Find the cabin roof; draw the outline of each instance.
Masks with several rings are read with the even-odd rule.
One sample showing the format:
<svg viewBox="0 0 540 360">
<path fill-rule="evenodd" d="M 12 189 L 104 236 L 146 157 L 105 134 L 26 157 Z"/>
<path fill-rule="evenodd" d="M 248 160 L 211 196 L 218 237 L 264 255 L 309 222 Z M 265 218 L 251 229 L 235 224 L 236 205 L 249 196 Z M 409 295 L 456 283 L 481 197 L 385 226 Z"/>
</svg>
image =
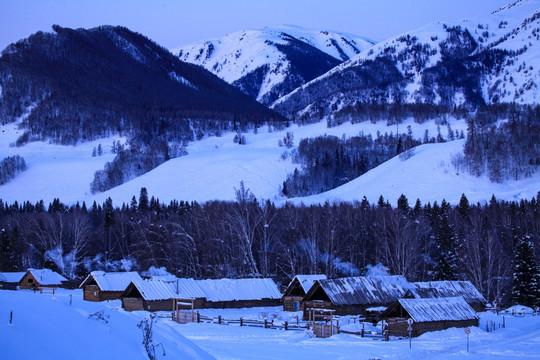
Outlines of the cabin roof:
<svg viewBox="0 0 540 360">
<path fill-rule="evenodd" d="M 435 298 L 423 299 L 399 299 L 398 302 L 415 322 L 451 321 L 478 319 L 478 316 L 468 303 L 460 296 L 458 297 Z"/>
<path fill-rule="evenodd" d="M 128 293 L 131 288 L 135 288 L 141 295 L 143 299 L 148 301 L 161 300 L 168 300 L 176 297 L 176 285 L 172 283 L 163 281 L 158 279 L 148 279 L 144 280 L 139 280 L 131 281 L 124 293 L 124 294 Z"/>
<path fill-rule="evenodd" d="M 486 303 L 487 301 L 470 281 L 432 281 L 430 282 L 414 282 L 412 290 L 413 293 L 416 298 L 434 298 L 453 297 L 462 296 L 468 304 L 475 303 Z"/>
<path fill-rule="evenodd" d="M 326 275 L 322 274 L 315 274 L 313 275 L 296 275 L 291 282 L 285 292 L 286 294 L 289 289 L 295 282 L 296 281 L 299 283 L 305 294 L 309 291 L 315 282 L 315 281 L 320 280 L 327 279 Z"/>
<path fill-rule="evenodd" d="M 244 279 L 234 279 L 198 280 L 197 282 L 204 293 L 207 300 L 212 302 L 225 301 L 256 300 L 267 299 L 281 299 L 282 295 L 279 291 L 277 286 L 273 280 L 268 278 L 248 278 Z"/>
<path fill-rule="evenodd" d="M 102 291 L 124 291 L 127 287 L 131 281 L 138 280 L 143 280 L 137 272 L 114 272 L 92 271 L 84 280 L 79 287 L 81 287 L 91 282 L 93 279 L 101 290 Z"/>
<path fill-rule="evenodd" d="M 1 272 L 0 275 L 0 282 L 14 283 L 18 283 L 23 278 L 26 273 L 27 272 Z"/>
<path fill-rule="evenodd" d="M 29 273 L 33 275 L 33 277 L 37 280 L 39 284 L 44 285 L 61 285 L 63 281 L 67 281 L 67 279 L 61 275 L 55 272 L 50 269 L 29 269 L 25 275 Z"/>
<path fill-rule="evenodd" d="M 349 277 L 345 278 L 318 280 L 318 284 L 324 291 L 334 305 L 360 305 L 383 304 L 389 304 L 407 295 L 410 290 L 410 284 L 404 276 L 396 275 L 392 276 Z M 306 300 L 309 300 L 310 295 L 315 291 L 313 287 L 306 296 Z"/>
</svg>

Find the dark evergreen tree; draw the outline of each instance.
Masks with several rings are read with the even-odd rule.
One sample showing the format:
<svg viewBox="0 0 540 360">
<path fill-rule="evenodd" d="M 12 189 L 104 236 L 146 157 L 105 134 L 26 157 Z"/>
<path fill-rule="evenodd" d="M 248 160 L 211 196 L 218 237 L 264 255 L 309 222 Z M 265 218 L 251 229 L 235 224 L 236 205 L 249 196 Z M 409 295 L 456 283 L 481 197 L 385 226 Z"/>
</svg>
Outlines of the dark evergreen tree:
<svg viewBox="0 0 540 360">
<path fill-rule="evenodd" d="M 6 229 L 0 229 L 0 271 L 7 272 L 13 272 L 19 270 L 20 257 L 17 251 L 15 242 L 13 237 L 9 235 Z"/>
<path fill-rule="evenodd" d="M 142 187 L 140 191 L 139 204 L 139 209 L 140 211 L 144 211 L 148 210 L 149 206 L 149 201 L 147 189 L 144 187 Z"/>
<path fill-rule="evenodd" d="M 512 301 L 516 304 L 528 306 L 534 306 L 538 305 L 539 299 L 539 274 L 535 256 L 534 245 L 531 239 L 530 235 L 523 235 L 518 237 L 514 249 L 513 277 L 512 296 Z"/>
<path fill-rule="evenodd" d="M 404 212 L 404 213 L 408 213 L 410 211 L 410 207 L 408 201 L 408 200 L 404 194 L 401 194 L 397 201 L 397 208 Z"/>
<path fill-rule="evenodd" d="M 439 210 L 437 213 L 434 228 L 434 252 L 432 258 L 434 265 L 432 273 L 433 280 L 458 280 L 458 240 L 454 229 L 454 225 L 449 221 L 450 204 L 443 200 Z"/>
</svg>

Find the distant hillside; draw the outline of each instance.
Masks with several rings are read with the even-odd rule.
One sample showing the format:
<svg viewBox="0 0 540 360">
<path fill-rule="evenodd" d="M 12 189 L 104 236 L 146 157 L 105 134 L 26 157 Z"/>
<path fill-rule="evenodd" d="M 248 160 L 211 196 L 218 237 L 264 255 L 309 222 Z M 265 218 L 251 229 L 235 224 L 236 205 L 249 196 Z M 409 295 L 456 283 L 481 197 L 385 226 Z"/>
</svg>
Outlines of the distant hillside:
<svg viewBox="0 0 540 360">
<path fill-rule="evenodd" d="M 540 94 L 537 85 L 540 80 L 539 66 L 540 62 L 540 2 L 536 0 L 523 0 L 479 19 L 471 19 L 456 23 L 435 23 L 374 45 L 372 48 L 276 101 L 273 108 L 285 116 L 310 121 L 317 121 L 323 117 L 337 118 L 349 120 L 364 116 L 373 106 L 390 104 L 402 107 L 393 114 L 400 117 L 412 115 L 403 113 L 403 104 L 420 104 L 424 106 L 436 106 L 448 111 L 458 106 L 471 110 L 490 105 L 515 103 L 525 105 L 540 103 Z"/>
<path fill-rule="evenodd" d="M 166 135 L 169 139 L 191 139 L 196 131 L 213 132 L 231 128 L 237 123 L 260 123 L 266 121 L 281 121 L 282 118 L 202 68 L 181 61 L 168 51 L 141 35 L 122 27 L 103 26 L 91 29 L 69 29 L 54 25 L 52 33 L 39 32 L 6 48 L 0 58 L 0 84 L 2 100 L 0 104 L 0 117 L 7 122 L 14 121 L 27 110 L 32 109 L 21 125 L 28 130 L 20 142 L 49 138 L 56 142 L 70 144 L 114 134 L 140 135 L 149 138 Z"/>
<path fill-rule="evenodd" d="M 200 65 L 264 104 L 270 104 L 280 97 L 328 71 L 343 61 L 347 60 L 372 46 L 374 42 L 358 36 L 328 31 L 310 30 L 295 26 L 283 26 L 275 28 L 268 28 L 235 32 L 219 39 L 205 41 L 173 50 L 181 60 Z"/>
</svg>

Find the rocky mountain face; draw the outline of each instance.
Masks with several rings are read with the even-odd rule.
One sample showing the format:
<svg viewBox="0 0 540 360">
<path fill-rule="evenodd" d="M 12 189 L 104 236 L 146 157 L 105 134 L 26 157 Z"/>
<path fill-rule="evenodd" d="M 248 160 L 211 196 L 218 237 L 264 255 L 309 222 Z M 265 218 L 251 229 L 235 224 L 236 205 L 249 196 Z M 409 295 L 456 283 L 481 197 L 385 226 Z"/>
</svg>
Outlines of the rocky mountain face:
<svg viewBox="0 0 540 360">
<path fill-rule="evenodd" d="M 309 30 L 292 26 L 235 32 L 219 39 L 207 41 L 173 50 L 181 60 L 202 66 L 264 104 L 268 105 L 300 86 L 325 73 L 343 61 L 347 60 L 373 45 L 373 41 L 352 35 L 334 32 Z"/>
<path fill-rule="evenodd" d="M 457 23 L 434 23 L 406 34 L 377 44 L 355 57 L 279 99 L 273 104 L 273 108 L 285 116 L 297 119 L 318 121 L 323 117 L 355 117 L 365 105 L 382 105 L 423 104 L 448 109 L 458 106 L 477 110 L 480 106 L 505 103 L 538 104 L 540 100 L 537 84 L 540 79 L 540 41 L 540 3 L 535 0 L 521 0 L 496 11 L 482 19 L 467 20 Z"/>
</svg>

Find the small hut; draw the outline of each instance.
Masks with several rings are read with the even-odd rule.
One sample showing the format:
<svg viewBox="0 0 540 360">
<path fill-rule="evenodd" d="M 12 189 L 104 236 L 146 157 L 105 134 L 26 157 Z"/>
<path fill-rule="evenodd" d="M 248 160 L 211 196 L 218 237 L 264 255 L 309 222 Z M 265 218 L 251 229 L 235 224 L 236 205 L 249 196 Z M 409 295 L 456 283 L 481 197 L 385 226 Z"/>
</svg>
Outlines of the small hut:
<svg viewBox="0 0 540 360">
<path fill-rule="evenodd" d="M 83 289 L 83 299 L 89 301 L 101 301 L 119 299 L 122 294 L 130 283 L 132 281 L 141 281 L 142 279 L 137 272 L 113 272 L 93 271 L 82 282 L 79 287 Z"/>
<path fill-rule="evenodd" d="M 25 272 L 3 272 L 1 273 L 0 274 L 0 289 L 9 290 L 17 290 L 17 288 L 22 278 L 25 274 Z"/>
<path fill-rule="evenodd" d="M 476 311 L 485 311 L 485 305 L 487 301 L 470 281 L 433 281 L 429 282 L 417 282 L 413 283 L 413 288 L 412 290 L 416 298 L 437 298 L 456 297 L 460 296 Z"/>
<path fill-rule="evenodd" d="M 411 336 L 418 336 L 426 332 L 442 330 L 454 327 L 459 327 L 478 326 L 479 317 L 469 304 L 461 297 L 443 298 L 415 299 L 400 299 L 390 306 L 382 313 L 381 318 L 387 322 L 389 334 L 395 336 L 409 336 L 407 319 L 413 319 Z"/>
<path fill-rule="evenodd" d="M 206 308 L 238 308 L 268 306 L 281 306 L 282 294 L 280 293 L 276 284 L 272 279 L 266 278 L 249 278 L 247 279 L 234 279 L 198 280 L 197 283 L 205 295 L 206 300 L 205 305 Z"/>
<path fill-rule="evenodd" d="M 384 306 L 388 306 L 399 298 L 414 297 L 410 291 L 410 283 L 402 276 L 371 276 L 369 277 L 352 277 L 333 279 L 317 280 L 308 292 L 304 298 L 304 319 L 308 319 L 308 315 L 305 309 L 310 308 L 333 309 L 337 315 L 362 314 L 369 318 L 371 314 L 366 313 L 366 309 Z"/>
<path fill-rule="evenodd" d="M 192 279 L 168 278 L 165 280 L 158 278 L 151 278 L 151 279 L 132 281 L 121 295 L 122 304 L 123 308 L 129 311 L 139 310 L 158 311 L 173 311 L 175 303 L 180 304 L 179 308 L 203 308 L 205 301 L 205 295 L 196 281 Z"/>
<path fill-rule="evenodd" d="M 144 310 L 151 311 L 173 311 L 174 286 L 172 283 L 168 283 L 158 279 L 148 279 L 146 280 L 139 280 L 131 281 L 120 297 L 122 301 L 122 307 L 128 311 Z"/>
<path fill-rule="evenodd" d="M 20 289 L 27 289 L 40 290 L 44 288 L 54 288 L 63 287 L 63 282 L 67 281 L 67 279 L 61 275 L 49 269 L 29 269 L 20 280 L 19 285 Z"/>
<path fill-rule="evenodd" d="M 311 288 L 316 281 L 326 279 L 326 275 L 319 274 L 315 275 L 296 275 L 290 283 L 284 292 L 283 297 L 283 311 L 296 311 L 303 310 L 303 298 Z"/>
</svg>

